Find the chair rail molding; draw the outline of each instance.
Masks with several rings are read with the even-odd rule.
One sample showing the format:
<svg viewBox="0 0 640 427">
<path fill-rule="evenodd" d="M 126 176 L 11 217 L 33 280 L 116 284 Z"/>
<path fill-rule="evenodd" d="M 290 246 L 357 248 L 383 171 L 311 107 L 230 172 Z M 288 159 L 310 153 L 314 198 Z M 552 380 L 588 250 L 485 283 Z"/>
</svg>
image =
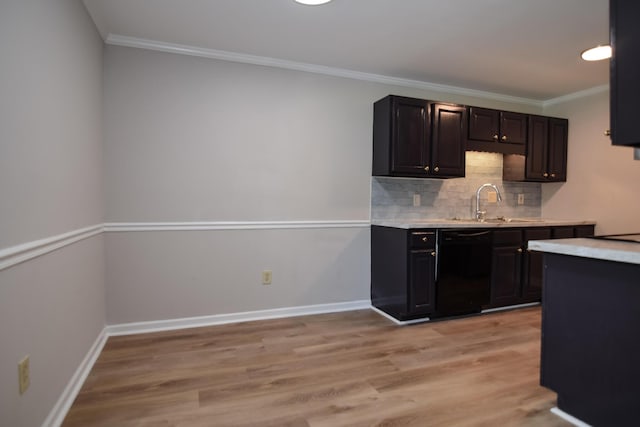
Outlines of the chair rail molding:
<svg viewBox="0 0 640 427">
<path fill-rule="evenodd" d="M 41 239 L 5 248 L 0 250 L 0 271 L 15 265 L 46 254 L 72 244 L 106 232 L 185 231 L 230 230 L 267 230 L 290 229 L 321 229 L 344 228 L 370 228 L 370 220 L 292 220 L 290 221 L 220 221 L 198 222 L 118 222 L 97 224 Z"/>
</svg>

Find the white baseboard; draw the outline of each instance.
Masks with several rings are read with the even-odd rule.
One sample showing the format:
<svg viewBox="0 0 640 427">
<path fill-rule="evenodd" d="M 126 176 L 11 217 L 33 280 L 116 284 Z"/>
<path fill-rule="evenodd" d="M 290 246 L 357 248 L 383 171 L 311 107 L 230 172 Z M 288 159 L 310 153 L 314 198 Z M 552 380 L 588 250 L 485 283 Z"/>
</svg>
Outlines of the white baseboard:
<svg viewBox="0 0 640 427">
<path fill-rule="evenodd" d="M 582 421 L 563 411 L 556 407 L 553 408 L 549 411 L 561 418 L 577 427 L 592 427 L 588 424 Z"/>
<path fill-rule="evenodd" d="M 51 411 L 43 423 L 41 427 L 57 427 L 61 425 L 67 413 L 85 381 L 88 375 L 100 354 L 107 340 L 108 336 L 105 329 L 103 329 L 93 344 L 77 369 L 73 375 Z"/>
<path fill-rule="evenodd" d="M 371 308 L 370 300 L 360 300 L 348 302 L 313 305 L 282 308 L 235 313 L 154 321 L 110 325 L 105 328 L 109 336 L 127 335 L 132 334 L 164 331 L 197 327 L 218 325 L 241 322 L 300 316 L 327 313 L 367 309 Z"/>
</svg>

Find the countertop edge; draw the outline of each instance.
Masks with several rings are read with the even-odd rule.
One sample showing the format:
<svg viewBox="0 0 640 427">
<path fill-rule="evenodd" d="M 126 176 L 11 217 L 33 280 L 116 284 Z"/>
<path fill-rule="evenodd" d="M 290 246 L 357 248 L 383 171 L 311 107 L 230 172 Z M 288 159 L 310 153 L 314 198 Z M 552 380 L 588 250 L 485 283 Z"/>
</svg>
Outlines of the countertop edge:
<svg viewBox="0 0 640 427">
<path fill-rule="evenodd" d="M 528 242 L 528 249 L 534 251 L 596 259 L 634 264 L 640 265 L 640 245 L 632 242 L 623 242 L 611 241 L 583 238 L 576 238 L 572 239 L 542 240 L 533 240 Z"/>
<path fill-rule="evenodd" d="M 428 219 L 426 220 L 372 220 L 371 225 L 406 229 L 423 228 L 438 228 L 442 229 L 447 228 L 515 228 L 538 227 L 565 226 L 595 225 L 597 221 L 587 220 L 569 220 L 541 219 L 540 221 L 530 220 L 519 222 L 519 221 L 500 223 L 480 222 L 460 220 L 434 219 L 432 220 Z"/>
</svg>

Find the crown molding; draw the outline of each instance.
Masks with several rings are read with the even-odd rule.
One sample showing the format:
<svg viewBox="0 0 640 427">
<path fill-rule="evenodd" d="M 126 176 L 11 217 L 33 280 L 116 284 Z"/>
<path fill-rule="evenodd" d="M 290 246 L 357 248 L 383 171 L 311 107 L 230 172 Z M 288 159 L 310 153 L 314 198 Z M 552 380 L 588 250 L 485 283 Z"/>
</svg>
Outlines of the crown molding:
<svg viewBox="0 0 640 427">
<path fill-rule="evenodd" d="M 542 107 L 545 108 L 553 106 L 562 103 L 578 99 L 608 91 L 609 91 L 609 83 L 604 85 L 596 86 L 591 88 L 575 92 L 565 95 L 547 100 L 542 102 Z"/>
<path fill-rule="evenodd" d="M 543 107 L 543 101 L 454 86 L 446 85 L 382 75 L 292 61 L 220 50 L 210 49 L 126 36 L 109 33 L 104 41 L 108 44 L 112 45 L 137 48 L 213 59 L 299 71 L 371 82 L 454 94 L 538 107 Z"/>
</svg>

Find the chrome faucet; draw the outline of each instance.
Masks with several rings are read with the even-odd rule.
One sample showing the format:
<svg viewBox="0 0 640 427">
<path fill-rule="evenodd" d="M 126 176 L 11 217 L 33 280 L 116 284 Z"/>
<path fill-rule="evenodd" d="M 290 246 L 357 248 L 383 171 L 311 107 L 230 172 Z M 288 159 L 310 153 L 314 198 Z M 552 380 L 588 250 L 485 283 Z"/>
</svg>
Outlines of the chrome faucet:
<svg viewBox="0 0 640 427">
<path fill-rule="evenodd" d="M 475 219 L 480 222 L 484 222 L 485 218 L 486 211 L 480 211 L 480 194 L 482 189 L 487 188 L 492 188 L 496 193 L 498 202 L 502 201 L 501 193 L 496 185 L 489 183 L 485 183 L 478 188 L 476 192 L 476 206 Z"/>
</svg>

